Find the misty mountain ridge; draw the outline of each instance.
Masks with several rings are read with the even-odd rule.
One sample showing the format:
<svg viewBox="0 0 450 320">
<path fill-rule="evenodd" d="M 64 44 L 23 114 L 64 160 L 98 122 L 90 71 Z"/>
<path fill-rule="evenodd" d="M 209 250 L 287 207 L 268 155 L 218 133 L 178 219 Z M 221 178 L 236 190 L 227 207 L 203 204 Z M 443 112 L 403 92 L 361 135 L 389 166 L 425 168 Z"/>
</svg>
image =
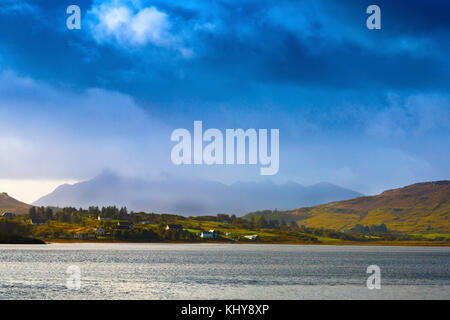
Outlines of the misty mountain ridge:
<svg viewBox="0 0 450 320">
<path fill-rule="evenodd" d="M 335 201 L 352 199 L 363 195 L 357 192 L 328 183 L 320 183 L 309 186 L 303 186 L 291 181 L 281 184 L 277 184 L 267 180 L 259 182 L 238 182 L 228 185 L 216 181 L 167 178 L 156 180 L 148 180 L 123 177 L 109 171 L 106 171 L 90 180 L 71 185 L 65 184 L 58 187 L 51 193 L 35 201 L 32 205 L 41 206 L 56 206 L 60 207 L 69 206 L 86 208 L 90 206 L 106 206 L 110 205 L 125 206 L 130 210 L 137 211 L 167 213 L 189 216 L 223 213 L 242 215 L 250 211 L 272 209 L 287 210 L 305 206 L 312 206 Z"/>
</svg>

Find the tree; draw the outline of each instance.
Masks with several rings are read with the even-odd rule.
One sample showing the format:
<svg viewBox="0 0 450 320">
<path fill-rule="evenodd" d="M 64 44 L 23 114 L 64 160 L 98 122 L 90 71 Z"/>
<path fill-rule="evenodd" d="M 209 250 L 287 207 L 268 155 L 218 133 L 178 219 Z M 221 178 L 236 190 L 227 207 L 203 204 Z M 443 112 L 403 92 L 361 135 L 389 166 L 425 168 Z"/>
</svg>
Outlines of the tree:
<svg viewBox="0 0 450 320">
<path fill-rule="evenodd" d="M 265 218 L 263 217 L 265 216 L 261 216 L 257 217 L 254 221 L 254 224 L 257 226 L 261 228 L 264 228 L 268 226 L 268 224 Z"/>
<path fill-rule="evenodd" d="M 126 207 L 122 207 L 119 212 L 119 219 L 122 220 L 127 220 L 128 218 L 128 212 Z"/>
<path fill-rule="evenodd" d="M 48 220 L 52 220 L 53 218 L 53 211 L 50 207 L 46 207 L 45 212 L 45 219 Z"/>
<path fill-rule="evenodd" d="M 29 215 L 30 219 L 34 219 L 38 218 L 37 212 L 36 210 L 36 206 L 35 208 L 34 206 L 30 208 L 29 211 Z"/>
</svg>

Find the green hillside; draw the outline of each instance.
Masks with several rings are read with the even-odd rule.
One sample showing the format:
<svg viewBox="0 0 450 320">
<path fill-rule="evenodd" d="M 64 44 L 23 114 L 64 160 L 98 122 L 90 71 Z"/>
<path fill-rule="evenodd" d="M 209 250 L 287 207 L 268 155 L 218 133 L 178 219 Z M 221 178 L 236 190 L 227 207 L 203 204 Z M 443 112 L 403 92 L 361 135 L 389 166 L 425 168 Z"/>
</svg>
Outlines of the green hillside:
<svg viewBox="0 0 450 320">
<path fill-rule="evenodd" d="M 328 204 L 288 211 L 278 212 L 260 212 L 248 214 L 246 218 L 250 219 L 263 214 L 266 219 L 272 219 L 288 221 L 296 221 L 300 226 L 341 230 L 348 230 L 359 224 L 366 226 L 384 223 L 389 230 L 407 233 L 442 233 L 446 234 L 450 233 L 450 181 L 431 182 L 419 183 L 397 189 L 385 191 L 379 195 L 355 198 L 351 200 L 334 202 Z"/>
</svg>

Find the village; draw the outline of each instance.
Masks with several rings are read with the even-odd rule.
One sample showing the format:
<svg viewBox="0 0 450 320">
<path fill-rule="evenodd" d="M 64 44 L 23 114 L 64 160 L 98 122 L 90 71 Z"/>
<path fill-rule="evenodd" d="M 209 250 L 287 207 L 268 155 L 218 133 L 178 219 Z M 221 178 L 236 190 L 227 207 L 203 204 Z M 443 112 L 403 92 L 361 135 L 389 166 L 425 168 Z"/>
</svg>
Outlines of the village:
<svg viewBox="0 0 450 320">
<path fill-rule="evenodd" d="M 383 224 L 365 226 L 359 225 L 343 231 L 319 228 L 312 228 L 289 221 L 277 220 L 273 218 L 249 214 L 243 218 L 235 215 L 220 214 L 205 216 L 194 216 L 186 217 L 178 215 L 127 211 L 126 207 L 119 208 L 112 206 L 99 208 L 91 206 L 87 209 L 68 207 L 63 208 L 51 207 L 31 207 L 28 214 L 15 214 L 9 211 L 0 212 L 0 229 L 6 230 L 27 239 L 31 238 L 46 242 L 136 242 L 145 243 L 160 242 L 193 243 L 211 242 L 220 243 L 270 243 L 313 244 L 364 243 L 384 241 L 421 244 L 437 243 L 448 244 L 446 238 L 439 237 L 429 238 L 413 234 L 403 234 L 392 232 Z"/>
<path fill-rule="evenodd" d="M 205 229 L 198 228 L 193 230 L 192 225 L 185 227 L 181 224 L 177 223 L 157 223 L 145 220 L 139 221 L 130 221 L 130 216 L 124 215 L 116 218 L 104 216 L 100 214 L 96 218 L 92 217 L 85 217 L 75 223 L 57 221 L 54 216 L 48 218 L 29 216 L 19 216 L 13 213 L 7 212 L 2 212 L 0 217 L 5 219 L 17 221 L 29 227 L 35 235 L 45 239 L 61 240 L 88 241 L 131 240 L 152 240 L 156 241 L 173 240 L 208 241 L 223 241 L 227 242 L 244 241 L 257 241 L 261 238 L 256 234 L 243 234 L 235 235 L 231 232 L 222 232 L 216 229 L 209 228 Z"/>
</svg>

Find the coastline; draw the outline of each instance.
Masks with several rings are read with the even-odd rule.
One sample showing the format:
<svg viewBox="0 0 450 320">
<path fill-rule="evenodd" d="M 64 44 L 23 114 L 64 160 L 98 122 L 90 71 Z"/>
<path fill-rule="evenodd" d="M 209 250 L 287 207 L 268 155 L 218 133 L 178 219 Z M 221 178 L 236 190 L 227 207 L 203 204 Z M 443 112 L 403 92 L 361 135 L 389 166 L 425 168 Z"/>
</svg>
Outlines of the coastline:
<svg viewBox="0 0 450 320">
<path fill-rule="evenodd" d="M 191 241 L 193 242 L 185 241 L 169 241 L 147 242 L 135 242 L 115 240 L 102 241 L 82 240 L 55 240 L 45 241 L 45 244 L 76 243 L 99 243 L 112 244 L 116 243 L 119 244 L 123 243 L 138 244 L 200 244 L 198 245 L 207 244 L 231 244 L 268 245 L 324 245 L 347 246 L 404 246 L 441 247 L 450 247 L 450 243 L 446 242 L 418 241 L 393 241 L 361 242 L 350 242 L 330 241 L 326 241 L 314 243 L 308 242 L 265 242 L 261 241 L 255 242 L 234 241 L 236 242 L 222 241 L 211 241 L 207 242 Z"/>
<path fill-rule="evenodd" d="M 9 238 L 4 238 L 0 239 L 0 244 L 15 244 L 13 245 L 22 244 L 26 245 L 33 244 L 46 244 L 48 243 L 40 239 L 32 238 L 15 237 L 11 237 Z"/>
</svg>

